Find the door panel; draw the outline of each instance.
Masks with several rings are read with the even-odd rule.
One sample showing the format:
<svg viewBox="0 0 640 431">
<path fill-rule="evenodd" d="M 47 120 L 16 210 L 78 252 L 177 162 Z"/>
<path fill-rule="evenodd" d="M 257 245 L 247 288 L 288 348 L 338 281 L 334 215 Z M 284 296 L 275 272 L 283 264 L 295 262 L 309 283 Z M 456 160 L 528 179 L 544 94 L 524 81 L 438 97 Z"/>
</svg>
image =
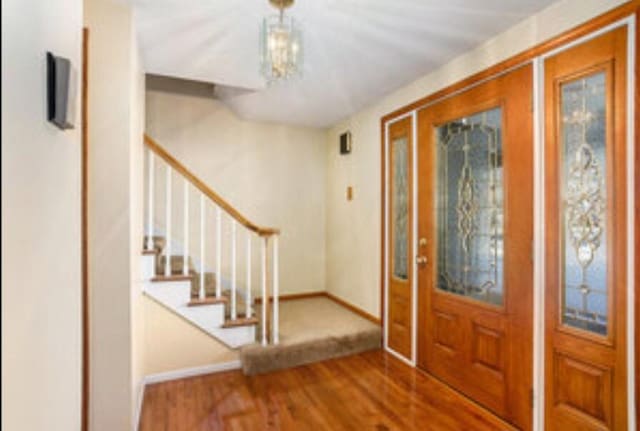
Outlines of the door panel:
<svg viewBox="0 0 640 431">
<path fill-rule="evenodd" d="M 417 251 L 427 262 L 418 267 L 419 306 L 418 365 L 522 429 L 531 429 L 530 391 L 532 382 L 532 264 L 531 255 L 533 234 L 532 94 L 532 67 L 524 67 L 419 111 L 418 167 L 419 171 L 418 216 L 418 233 L 422 247 Z"/>
<path fill-rule="evenodd" d="M 626 371 L 625 366 L 626 344 L 626 253 L 625 249 L 626 233 L 625 135 L 626 131 L 626 28 L 621 28 L 545 60 L 546 248 L 546 332 L 546 428 L 552 430 L 626 430 Z"/>
<path fill-rule="evenodd" d="M 412 218 L 413 205 L 412 201 L 413 157 L 412 118 L 408 117 L 390 124 L 388 137 L 389 177 L 388 197 L 389 207 L 389 223 L 388 296 L 388 344 L 391 349 L 411 360 L 412 328 L 412 284 L 413 254 L 412 245 L 413 225 Z"/>
</svg>

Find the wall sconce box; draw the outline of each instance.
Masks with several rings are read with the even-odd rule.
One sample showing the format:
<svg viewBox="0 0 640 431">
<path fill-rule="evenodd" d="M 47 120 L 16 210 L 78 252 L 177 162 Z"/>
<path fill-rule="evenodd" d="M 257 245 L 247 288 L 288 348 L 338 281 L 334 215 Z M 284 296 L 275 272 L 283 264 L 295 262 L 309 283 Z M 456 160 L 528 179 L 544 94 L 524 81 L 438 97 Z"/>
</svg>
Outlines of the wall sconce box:
<svg viewBox="0 0 640 431">
<path fill-rule="evenodd" d="M 75 72 L 72 67 L 69 59 L 58 57 L 47 51 L 47 119 L 59 128 L 64 130 L 73 128 L 75 116 L 76 88 L 77 81 Z"/>
<path fill-rule="evenodd" d="M 340 137 L 340 154 L 342 155 L 346 154 L 350 154 L 351 152 L 352 145 L 351 132 L 347 131 L 347 132 L 341 134 Z"/>
</svg>

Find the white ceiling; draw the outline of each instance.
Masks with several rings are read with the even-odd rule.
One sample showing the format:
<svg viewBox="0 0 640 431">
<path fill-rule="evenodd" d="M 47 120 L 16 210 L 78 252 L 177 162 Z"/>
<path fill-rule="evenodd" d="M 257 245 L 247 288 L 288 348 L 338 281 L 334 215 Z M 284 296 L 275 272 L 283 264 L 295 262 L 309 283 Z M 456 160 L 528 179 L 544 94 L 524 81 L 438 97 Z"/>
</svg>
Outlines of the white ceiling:
<svg viewBox="0 0 640 431">
<path fill-rule="evenodd" d="M 259 73 L 259 32 L 262 16 L 274 13 L 267 0 L 129 0 L 134 4 L 136 20 L 146 72 L 151 73 L 218 84 L 216 95 L 240 116 L 248 119 L 322 127 L 330 126 L 390 92 L 431 71 L 548 5 L 555 0 L 298 0 L 287 13 L 293 15 L 301 24 L 304 40 L 304 77 L 267 88 Z"/>
</svg>

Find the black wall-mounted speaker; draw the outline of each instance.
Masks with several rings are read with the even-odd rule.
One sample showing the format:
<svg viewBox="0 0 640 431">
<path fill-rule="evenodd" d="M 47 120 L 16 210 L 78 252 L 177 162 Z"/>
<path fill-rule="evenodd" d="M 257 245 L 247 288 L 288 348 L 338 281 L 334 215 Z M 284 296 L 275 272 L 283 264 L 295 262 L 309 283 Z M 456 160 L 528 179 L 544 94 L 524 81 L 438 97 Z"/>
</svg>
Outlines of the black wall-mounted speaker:
<svg viewBox="0 0 640 431">
<path fill-rule="evenodd" d="M 351 154 L 352 144 L 351 134 L 348 130 L 347 132 L 341 134 L 340 137 L 340 154 L 344 155 L 347 154 Z"/>
<path fill-rule="evenodd" d="M 74 128 L 76 92 L 76 76 L 69 59 L 58 57 L 47 51 L 47 119 L 62 130 Z"/>
</svg>

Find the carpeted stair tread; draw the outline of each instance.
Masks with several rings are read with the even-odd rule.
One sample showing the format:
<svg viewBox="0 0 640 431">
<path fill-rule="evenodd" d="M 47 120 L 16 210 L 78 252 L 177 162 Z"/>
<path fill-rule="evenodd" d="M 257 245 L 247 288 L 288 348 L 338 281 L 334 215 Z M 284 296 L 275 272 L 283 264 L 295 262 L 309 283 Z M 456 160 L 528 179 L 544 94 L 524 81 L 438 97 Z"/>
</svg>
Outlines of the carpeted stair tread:
<svg viewBox="0 0 640 431">
<path fill-rule="evenodd" d="M 203 299 L 195 298 L 193 297 L 187 305 L 190 307 L 207 305 L 220 304 L 222 304 L 221 303 L 226 305 L 228 302 L 227 298 L 221 297 L 222 298 L 211 297 L 207 297 Z"/>
<path fill-rule="evenodd" d="M 165 269 L 167 257 L 161 253 L 166 245 L 166 237 L 158 236 L 152 236 L 153 240 L 154 250 L 157 255 L 156 260 L 156 274 L 160 277 L 165 274 Z M 187 263 L 189 268 L 188 273 L 191 277 L 191 297 L 196 299 L 199 295 L 200 285 L 200 273 L 196 271 L 190 256 Z M 184 255 L 172 255 L 170 258 L 170 274 L 178 276 L 184 274 Z M 214 273 L 209 272 L 205 272 L 205 297 L 211 297 L 215 296 L 216 286 L 216 278 Z M 144 236 L 143 248 L 146 250 L 148 236 Z"/>
<path fill-rule="evenodd" d="M 178 255 L 172 255 L 170 261 L 170 270 L 171 274 L 182 274 L 184 271 L 184 256 Z M 159 253 L 156 262 L 156 272 L 160 274 L 165 273 L 166 256 Z M 192 259 L 188 257 L 188 264 L 189 272 L 193 272 L 195 271 L 192 263 Z"/>
<path fill-rule="evenodd" d="M 237 317 L 242 317 L 246 316 L 246 303 L 243 296 L 238 293 L 236 299 L 236 313 Z M 231 290 L 222 290 L 222 296 L 227 298 L 229 306 L 225 310 L 225 319 L 230 319 L 231 315 Z"/>
<path fill-rule="evenodd" d="M 258 320 L 256 316 L 248 318 L 244 317 L 238 317 L 234 320 L 226 319 L 222 327 L 225 328 L 230 328 L 242 326 L 250 326 L 258 324 Z"/>
<path fill-rule="evenodd" d="M 214 273 L 208 272 L 204 272 L 205 297 L 214 297 L 216 292 L 216 277 Z M 191 297 L 196 299 L 199 295 L 200 285 L 200 273 L 194 271 L 194 276 L 191 283 Z"/>
<path fill-rule="evenodd" d="M 240 357 L 245 375 L 255 375 L 306 364 L 349 355 L 381 348 L 381 328 L 376 327 L 349 334 L 337 336 L 329 336 L 313 340 L 302 341 L 298 343 L 263 346 L 259 344 L 254 344 L 241 348 Z"/>
<path fill-rule="evenodd" d="M 152 283 L 153 282 L 172 281 L 189 281 L 192 279 L 193 275 L 173 274 L 166 276 L 164 274 L 160 274 L 151 278 Z"/>
<path fill-rule="evenodd" d="M 159 252 L 163 249 L 166 244 L 166 240 L 165 237 L 159 236 L 153 236 L 153 249 Z M 143 243 L 143 250 L 147 250 L 147 246 L 148 236 L 144 236 Z"/>
</svg>

